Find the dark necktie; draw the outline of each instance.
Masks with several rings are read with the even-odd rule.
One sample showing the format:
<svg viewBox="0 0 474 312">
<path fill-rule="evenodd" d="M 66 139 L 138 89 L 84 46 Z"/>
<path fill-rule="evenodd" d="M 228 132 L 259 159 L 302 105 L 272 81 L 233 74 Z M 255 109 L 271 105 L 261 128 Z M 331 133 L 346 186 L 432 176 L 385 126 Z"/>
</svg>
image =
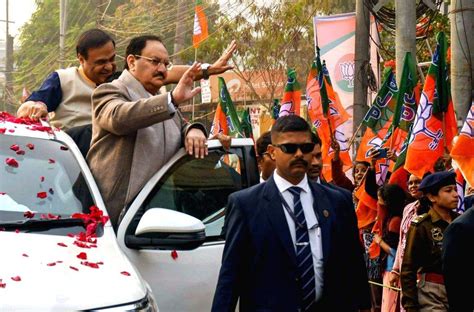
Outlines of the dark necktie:
<svg viewBox="0 0 474 312">
<path fill-rule="evenodd" d="M 298 268 L 298 275 L 301 289 L 302 299 L 302 311 L 309 311 L 313 305 L 314 306 L 316 298 L 315 285 L 315 274 L 313 264 L 313 260 L 309 238 L 309 234 L 301 201 L 300 194 L 302 190 L 300 187 L 292 187 L 288 189 L 293 196 L 294 208 L 293 212 L 296 220 L 296 233 L 295 237 L 296 241 L 296 256 Z"/>
</svg>

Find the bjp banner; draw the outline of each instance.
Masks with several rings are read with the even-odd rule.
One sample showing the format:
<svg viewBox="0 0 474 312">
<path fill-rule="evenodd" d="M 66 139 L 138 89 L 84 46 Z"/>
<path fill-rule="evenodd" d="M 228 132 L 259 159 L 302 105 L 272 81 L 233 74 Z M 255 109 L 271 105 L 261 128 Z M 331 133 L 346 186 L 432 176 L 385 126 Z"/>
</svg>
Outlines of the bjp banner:
<svg viewBox="0 0 474 312">
<path fill-rule="evenodd" d="M 317 16 L 313 18 L 315 41 L 315 51 L 318 45 L 320 49 L 320 57 L 326 61 L 326 65 L 328 72 L 331 77 L 334 90 L 338 95 L 343 106 L 349 115 L 353 116 L 353 96 L 355 76 L 355 29 L 356 13 L 347 13 L 338 15 L 326 16 Z M 371 47 L 370 53 L 371 57 L 370 61 L 374 73 L 377 73 L 377 46 L 370 41 Z M 352 136 L 353 123 L 351 118 L 343 126 L 342 131 L 348 139 Z M 378 38 L 374 19 L 371 19 L 371 30 L 372 38 Z M 370 96 L 367 100 L 370 101 Z"/>
<path fill-rule="evenodd" d="M 202 0 L 196 0 L 195 5 L 194 25 L 193 30 L 193 46 L 196 50 L 202 41 L 206 40 L 208 36 L 208 26 L 206 17 L 204 11 Z"/>
<path fill-rule="evenodd" d="M 450 88 L 447 64 L 446 63 L 446 51 L 447 45 L 444 33 L 440 32 L 437 36 L 437 47 L 427 74 L 420 101 L 417 111 L 409 141 L 405 163 L 405 169 L 420 178 L 428 171 L 432 172 L 435 162 L 446 153 L 451 151 L 453 137 L 457 134 L 457 130 L 456 119 L 453 105 L 450 94 Z"/>
<path fill-rule="evenodd" d="M 470 186 L 474 186 L 474 102 L 473 102 L 470 109 L 465 122 L 461 130 L 457 140 L 453 147 L 451 153 L 451 157 L 455 160 L 459 167 L 460 171 Z"/>
</svg>

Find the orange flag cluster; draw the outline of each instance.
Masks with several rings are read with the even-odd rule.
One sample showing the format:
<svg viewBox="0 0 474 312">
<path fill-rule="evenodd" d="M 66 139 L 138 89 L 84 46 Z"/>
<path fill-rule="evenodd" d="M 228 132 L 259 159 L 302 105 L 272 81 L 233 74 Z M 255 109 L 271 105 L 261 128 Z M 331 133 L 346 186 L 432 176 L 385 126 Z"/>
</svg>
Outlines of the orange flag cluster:
<svg viewBox="0 0 474 312">
<path fill-rule="evenodd" d="M 352 161 L 349 152 L 349 148 L 348 141 L 342 129 L 343 124 L 351 117 L 341 104 L 338 94 L 333 89 L 329 75 L 325 65 L 320 64 L 319 53 L 312 65 L 307 81 L 306 91 L 306 95 L 308 106 L 308 114 L 312 124 L 321 139 L 322 143 L 323 167 L 322 174 L 326 181 L 332 181 L 331 162 L 334 157 L 334 151 L 331 146 L 331 142 L 336 141 L 340 147 L 340 158 L 343 164 L 343 170 L 346 171 L 352 167 Z"/>
</svg>

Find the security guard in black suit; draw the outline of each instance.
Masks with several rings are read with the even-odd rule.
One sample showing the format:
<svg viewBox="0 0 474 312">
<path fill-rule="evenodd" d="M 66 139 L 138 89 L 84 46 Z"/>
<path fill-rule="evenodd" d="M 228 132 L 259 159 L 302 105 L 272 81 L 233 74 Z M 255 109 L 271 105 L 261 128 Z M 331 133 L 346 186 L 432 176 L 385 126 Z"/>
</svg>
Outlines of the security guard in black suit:
<svg viewBox="0 0 474 312">
<path fill-rule="evenodd" d="M 474 299 L 471 284 L 474 279 L 474 254 L 473 250 L 474 242 L 474 206 L 471 206 L 459 217 L 449 225 L 445 232 L 443 242 L 443 270 L 449 305 L 449 311 L 454 312 L 474 311 Z"/>
<path fill-rule="evenodd" d="M 442 248 L 444 232 L 448 226 L 458 215 L 455 211 L 458 201 L 455 176 L 454 172 L 438 172 L 427 176 L 423 179 L 419 187 L 424 196 L 420 201 L 423 205 L 428 205 L 430 208 L 428 212 L 417 217 L 413 220 L 407 235 L 407 240 L 401 273 L 401 280 L 403 296 L 402 301 L 403 307 L 408 311 L 448 311 L 448 303 L 442 269 Z"/>
</svg>

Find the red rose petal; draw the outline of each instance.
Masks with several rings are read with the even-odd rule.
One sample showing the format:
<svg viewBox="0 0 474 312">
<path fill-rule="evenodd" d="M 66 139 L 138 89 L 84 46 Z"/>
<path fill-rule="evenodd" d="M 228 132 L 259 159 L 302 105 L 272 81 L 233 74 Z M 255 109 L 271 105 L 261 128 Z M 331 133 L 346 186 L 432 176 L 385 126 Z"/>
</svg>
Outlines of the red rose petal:
<svg viewBox="0 0 474 312">
<path fill-rule="evenodd" d="M 16 228 L 15 233 L 20 233 L 20 231 L 21 230 L 17 229 Z"/>
<path fill-rule="evenodd" d="M 15 152 L 17 153 L 15 154 L 20 155 L 25 155 L 25 151 L 23 150 L 19 150 Z"/>
<path fill-rule="evenodd" d="M 89 246 L 85 243 L 78 241 L 74 241 L 74 245 L 78 246 L 76 247 L 85 248 L 90 248 L 90 246 Z"/>
<path fill-rule="evenodd" d="M 53 263 L 48 263 L 47 266 L 55 266 L 56 264 L 56 262 L 51 262 Z"/>
<path fill-rule="evenodd" d="M 41 182 L 44 182 L 45 178 L 44 176 L 41 176 L 40 179 Z"/>
<path fill-rule="evenodd" d="M 14 129 L 10 129 L 8 130 L 10 133 L 14 133 L 16 131 Z"/>
<path fill-rule="evenodd" d="M 16 152 L 16 151 L 20 150 L 20 149 L 19 145 L 15 144 L 14 144 L 10 146 L 10 149 Z"/>
<path fill-rule="evenodd" d="M 87 254 L 84 252 L 82 252 L 78 254 L 77 257 L 78 258 L 84 260 L 88 259 L 87 258 Z"/>
<path fill-rule="evenodd" d="M 60 146 L 60 149 L 66 151 L 68 150 L 68 147 L 66 146 L 62 146 L 64 145 Z"/>
<path fill-rule="evenodd" d="M 69 247 L 64 243 L 60 242 L 56 244 L 59 246 L 64 247 Z"/>
<path fill-rule="evenodd" d="M 33 145 L 35 144 L 29 143 L 25 145 L 31 150 L 34 150 L 35 146 Z"/>
<path fill-rule="evenodd" d="M 27 212 L 23 212 L 25 213 L 23 214 L 25 218 L 33 218 L 35 215 L 36 214 L 30 211 L 25 211 Z"/>
<path fill-rule="evenodd" d="M 48 162 L 51 164 L 54 164 L 55 162 L 55 160 L 50 158 L 49 160 L 48 158 Z"/>
<path fill-rule="evenodd" d="M 178 257 L 178 254 L 176 250 L 174 250 L 171 252 L 171 256 L 175 261 Z"/>
<path fill-rule="evenodd" d="M 73 238 L 75 235 L 72 233 L 68 233 L 67 236 Z"/>
<path fill-rule="evenodd" d="M 38 198 L 43 199 L 47 197 L 47 193 L 45 192 L 38 192 L 37 195 Z"/>
<path fill-rule="evenodd" d="M 103 265 L 105 264 L 101 261 L 97 262 L 98 265 Z"/>
<path fill-rule="evenodd" d="M 55 262 L 59 264 L 63 263 L 64 262 L 60 260 L 58 261 Z"/>
<path fill-rule="evenodd" d="M 0 195 L 5 195 L 7 193 L 5 192 L 0 192 Z"/>
<path fill-rule="evenodd" d="M 17 161 L 13 158 L 6 158 L 5 163 L 6 161 L 6 164 L 12 167 L 17 168 L 18 168 L 19 165 Z"/>
<path fill-rule="evenodd" d="M 0 134 L 4 134 L 6 132 L 6 128 L 0 128 Z"/>
<path fill-rule="evenodd" d="M 6 287 L 6 283 L 2 283 L 0 279 L 0 288 L 5 288 Z"/>
<path fill-rule="evenodd" d="M 14 281 L 18 281 L 16 282 L 21 281 L 21 277 L 19 276 L 15 276 L 10 278 Z"/>
<path fill-rule="evenodd" d="M 121 274 L 126 276 L 130 276 L 131 274 L 130 273 L 126 271 L 122 271 Z"/>
<path fill-rule="evenodd" d="M 25 253 L 23 253 L 22 256 L 25 257 L 30 257 Z"/>
<path fill-rule="evenodd" d="M 77 271 L 79 271 L 79 269 L 73 266 L 69 266 L 70 269 Z"/>
<path fill-rule="evenodd" d="M 81 264 L 85 266 L 88 266 L 92 268 L 98 269 L 99 267 L 100 266 L 96 263 L 85 261 L 81 261 Z"/>
</svg>

